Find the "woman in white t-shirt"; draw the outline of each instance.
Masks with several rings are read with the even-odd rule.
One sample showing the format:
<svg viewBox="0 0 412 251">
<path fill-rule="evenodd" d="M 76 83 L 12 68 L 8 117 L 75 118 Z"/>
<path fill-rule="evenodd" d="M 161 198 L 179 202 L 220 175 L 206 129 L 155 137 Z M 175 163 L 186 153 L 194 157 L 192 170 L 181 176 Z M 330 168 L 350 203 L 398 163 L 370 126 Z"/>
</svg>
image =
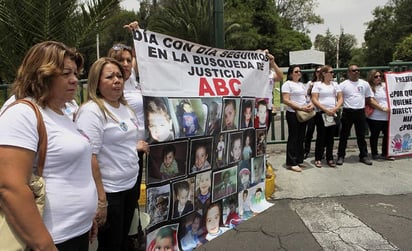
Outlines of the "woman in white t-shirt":
<svg viewBox="0 0 412 251">
<path fill-rule="evenodd" d="M 328 166 L 333 167 L 337 167 L 333 157 L 334 133 L 336 129 L 336 124 L 335 119 L 337 116 L 338 111 L 343 102 L 343 99 L 341 91 L 337 83 L 333 81 L 333 70 L 331 66 L 325 65 L 320 70 L 320 81 L 315 83 L 312 89 L 311 101 L 315 105 L 317 112 L 315 118 L 315 122 L 317 130 L 317 133 L 315 149 L 315 166 L 319 168 L 322 167 L 321 160 L 323 156 L 324 150 L 326 147 L 326 155 L 325 155 Z"/>
<path fill-rule="evenodd" d="M 296 115 L 296 111 L 299 110 L 307 112 L 313 111 L 314 107 L 308 98 L 306 89 L 302 82 L 300 82 L 301 74 L 300 66 L 293 65 L 289 67 L 287 75 L 287 81 L 282 86 L 282 93 L 283 103 L 287 105 L 286 118 L 288 126 L 288 131 L 289 131 L 287 143 L 286 164 L 291 171 L 301 172 L 301 167 L 303 167 L 304 151 L 303 146 L 306 128 L 306 122 L 298 122 Z"/>
<path fill-rule="evenodd" d="M 368 75 L 367 79 L 371 88 L 374 102 L 369 103 L 374 109 L 371 115 L 366 118 L 371 133 L 370 138 L 370 144 L 372 156 L 372 159 L 377 160 L 381 159 L 388 160 L 394 160 L 394 158 L 388 156 L 388 110 L 389 112 L 388 104 L 388 100 L 384 82 L 382 82 L 384 76 L 382 72 L 375 70 L 371 70 Z M 383 135 L 382 140 L 381 155 L 378 154 L 378 140 L 381 131 Z"/>
<path fill-rule="evenodd" d="M 92 175 L 91 164 L 91 147 L 89 141 L 77 128 L 72 119 L 65 115 L 64 111 L 65 103 L 72 101 L 77 92 L 78 76 L 83 67 L 83 59 L 80 54 L 62 43 L 51 41 L 46 41 L 35 45 L 28 51 L 19 69 L 12 89 L 16 99 L 29 99 L 38 105 L 44 121 L 47 133 L 47 150 L 44 169 L 42 175 L 45 181 L 46 195 L 46 202 L 42 219 L 34 201 L 33 193 L 28 186 L 28 179 L 33 171 L 33 163 L 36 163 L 39 139 L 36 116 L 32 108 L 25 104 L 19 103 L 11 106 L 0 116 L 0 131 L 5 132 L 0 134 L 0 188 L 2 192 L 0 198 L 1 208 L 10 224 L 29 249 L 36 250 L 88 250 L 90 230 L 98 228 L 92 228 L 94 215 L 98 206 L 96 188 Z M 92 237 L 97 232 L 92 231 Z"/>
<path fill-rule="evenodd" d="M 107 208 L 99 207 L 96 216 L 96 220 L 100 227 L 98 234 L 98 241 L 99 249 L 106 250 L 127 250 L 127 239 L 136 204 L 139 187 L 137 180 L 139 169 L 137 150 L 148 150 L 148 144 L 139 140 L 138 124 L 135 114 L 127 104 L 123 94 L 124 80 L 124 71 L 120 63 L 112 58 L 104 57 L 99 59 L 91 66 L 88 77 L 88 101 L 80 107 L 76 119 L 77 126 L 89 137 L 92 147 L 92 164 L 93 174 L 97 187 L 99 203 L 107 203 Z"/>
</svg>

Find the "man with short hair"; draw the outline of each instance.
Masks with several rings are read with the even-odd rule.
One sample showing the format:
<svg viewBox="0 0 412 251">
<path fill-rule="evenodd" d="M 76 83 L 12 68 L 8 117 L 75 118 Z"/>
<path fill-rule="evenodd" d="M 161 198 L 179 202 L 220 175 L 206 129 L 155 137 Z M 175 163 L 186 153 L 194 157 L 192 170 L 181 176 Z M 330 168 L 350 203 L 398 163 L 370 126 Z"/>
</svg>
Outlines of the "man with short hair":
<svg viewBox="0 0 412 251">
<path fill-rule="evenodd" d="M 348 79 L 342 82 L 339 86 L 342 91 L 344 103 L 343 104 L 343 108 L 341 120 L 341 129 L 338 150 L 338 159 L 336 163 L 338 165 L 342 165 L 346 154 L 347 141 L 353 124 L 355 128 L 357 143 L 359 150 L 359 161 L 367 165 L 372 165 L 372 161 L 368 157 L 367 145 L 365 139 L 366 123 L 366 119 L 364 110 L 365 106 L 365 99 L 371 99 L 372 95 L 372 92 L 369 85 L 366 81 L 359 79 L 360 71 L 359 67 L 353 63 L 348 69 Z"/>
</svg>

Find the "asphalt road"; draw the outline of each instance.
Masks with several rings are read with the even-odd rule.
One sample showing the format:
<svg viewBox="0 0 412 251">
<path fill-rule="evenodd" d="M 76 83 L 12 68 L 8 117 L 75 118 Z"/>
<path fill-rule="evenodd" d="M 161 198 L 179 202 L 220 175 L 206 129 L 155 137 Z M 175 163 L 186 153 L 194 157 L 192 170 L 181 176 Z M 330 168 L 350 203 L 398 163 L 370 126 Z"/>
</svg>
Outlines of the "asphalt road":
<svg viewBox="0 0 412 251">
<path fill-rule="evenodd" d="M 269 145 L 269 160 L 275 170 L 276 178 L 276 190 L 269 200 L 274 205 L 265 211 L 199 248 L 196 250 L 353 250 L 412 250 L 412 159 L 407 157 L 399 158 L 394 161 L 373 161 L 372 167 L 358 162 L 358 151 L 356 146 L 352 144 L 348 147 L 347 156 L 343 165 L 336 168 L 329 168 L 324 162 L 322 168 L 315 168 L 313 155 L 304 162 L 308 166 L 300 173 L 293 172 L 285 168 L 285 145 Z"/>
</svg>

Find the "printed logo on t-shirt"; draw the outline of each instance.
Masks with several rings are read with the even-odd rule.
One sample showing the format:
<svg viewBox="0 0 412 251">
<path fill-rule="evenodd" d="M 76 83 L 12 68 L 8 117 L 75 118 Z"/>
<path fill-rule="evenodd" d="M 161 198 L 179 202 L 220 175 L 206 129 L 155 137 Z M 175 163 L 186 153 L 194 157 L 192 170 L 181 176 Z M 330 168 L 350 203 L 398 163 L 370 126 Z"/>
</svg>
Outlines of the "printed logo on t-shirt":
<svg viewBox="0 0 412 251">
<path fill-rule="evenodd" d="M 126 132 L 127 130 L 128 132 L 128 127 L 126 123 L 122 121 L 122 122 L 119 123 L 119 125 L 122 131 Z"/>
</svg>

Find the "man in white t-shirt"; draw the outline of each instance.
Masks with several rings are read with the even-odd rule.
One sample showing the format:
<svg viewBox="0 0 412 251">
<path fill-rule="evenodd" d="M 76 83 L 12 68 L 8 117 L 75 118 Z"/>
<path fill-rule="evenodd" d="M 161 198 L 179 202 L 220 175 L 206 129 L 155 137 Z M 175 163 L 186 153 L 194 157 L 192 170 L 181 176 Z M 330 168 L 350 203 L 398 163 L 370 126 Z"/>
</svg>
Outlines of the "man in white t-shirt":
<svg viewBox="0 0 412 251">
<path fill-rule="evenodd" d="M 344 81 L 339 85 L 343 95 L 343 101 L 344 99 L 341 121 L 341 129 L 338 150 L 338 159 L 336 163 L 338 165 L 342 165 L 345 157 L 348 137 L 353 124 L 355 127 L 356 137 L 359 150 L 359 161 L 367 165 L 372 165 L 372 161 L 368 157 L 367 145 L 365 139 L 366 123 L 366 119 L 364 110 L 365 106 L 365 99 L 371 99 L 372 93 L 370 86 L 366 81 L 359 79 L 360 71 L 359 67 L 356 65 L 350 65 L 348 69 L 348 79 Z"/>
</svg>

